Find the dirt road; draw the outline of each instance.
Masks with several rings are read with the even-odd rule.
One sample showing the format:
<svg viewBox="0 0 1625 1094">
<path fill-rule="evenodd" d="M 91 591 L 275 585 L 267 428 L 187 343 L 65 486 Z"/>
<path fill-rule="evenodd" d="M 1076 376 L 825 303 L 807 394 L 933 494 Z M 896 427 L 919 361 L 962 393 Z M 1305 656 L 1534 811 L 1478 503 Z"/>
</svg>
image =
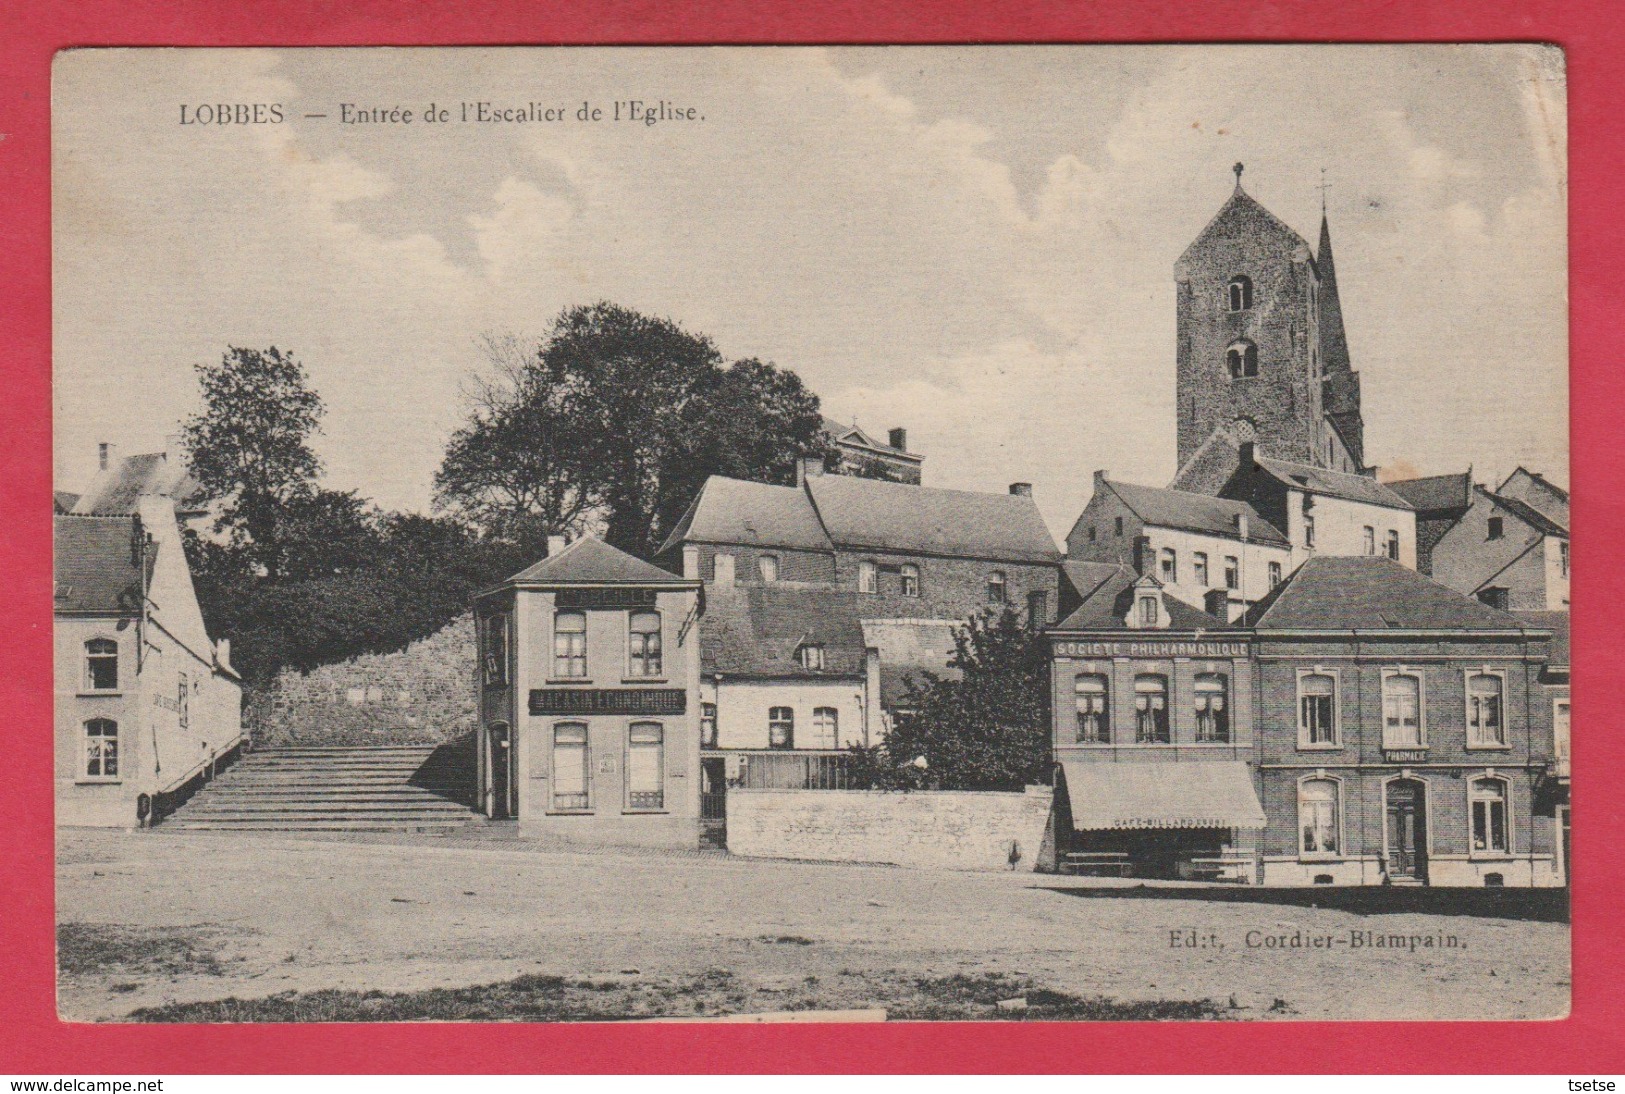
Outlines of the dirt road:
<svg viewBox="0 0 1625 1094">
<path fill-rule="evenodd" d="M 400 992 L 481 985 L 532 974 L 609 984 L 726 976 L 737 1006 L 771 1010 L 775 1000 L 831 1010 L 886 1003 L 890 985 L 953 977 L 1010 977 L 1049 991 L 1124 1001 L 1210 1001 L 1236 1018 L 1554 1018 L 1567 1010 L 1569 933 L 1567 923 L 1479 914 L 1359 913 L 1325 907 L 1320 896 L 1142 886 L 1015 873 L 979 874 L 740 860 L 718 855 L 591 854 L 413 843 L 344 843 L 205 833 L 77 833 L 59 839 L 58 914 L 67 936 L 59 1009 L 68 1020 L 115 1020 L 140 1007 L 338 988 Z"/>
</svg>

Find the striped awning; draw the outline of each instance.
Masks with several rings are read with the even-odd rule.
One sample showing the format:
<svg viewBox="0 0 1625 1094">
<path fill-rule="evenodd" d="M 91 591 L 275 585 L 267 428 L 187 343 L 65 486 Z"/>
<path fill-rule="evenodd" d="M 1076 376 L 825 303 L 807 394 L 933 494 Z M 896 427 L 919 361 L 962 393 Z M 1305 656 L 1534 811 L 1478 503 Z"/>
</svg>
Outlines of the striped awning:
<svg viewBox="0 0 1625 1094">
<path fill-rule="evenodd" d="M 1158 763 L 1062 761 L 1074 830 L 1193 828 L 1226 828 L 1263 829 L 1267 823 L 1246 764 L 1235 761 L 1189 761 Z"/>
</svg>

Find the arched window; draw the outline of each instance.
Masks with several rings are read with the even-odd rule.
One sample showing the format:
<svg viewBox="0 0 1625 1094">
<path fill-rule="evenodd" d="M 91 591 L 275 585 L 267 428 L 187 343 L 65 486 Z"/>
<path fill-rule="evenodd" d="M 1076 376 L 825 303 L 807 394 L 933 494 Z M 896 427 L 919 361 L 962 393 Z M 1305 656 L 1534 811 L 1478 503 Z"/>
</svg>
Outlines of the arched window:
<svg viewBox="0 0 1625 1094">
<path fill-rule="evenodd" d="M 769 747 L 775 749 L 794 749 L 794 719 L 793 708 L 786 706 L 776 706 L 769 709 Z"/>
<path fill-rule="evenodd" d="M 86 778 L 103 779 L 116 779 L 119 774 L 119 752 L 118 725 L 114 720 L 102 718 L 88 720 L 84 725 L 85 739 L 85 757 L 84 774 Z"/>
<path fill-rule="evenodd" d="M 1007 595 L 1005 574 L 1001 571 L 993 571 L 988 575 L 986 583 L 986 594 L 988 602 L 996 604 L 1006 603 Z"/>
<path fill-rule="evenodd" d="M 1220 674 L 1198 674 L 1195 683 L 1195 704 L 1197 741 L 1208 743 L 1221 743 L 1230 741 L 1230 718 L 1228 696 L 1227 678 Z"/>
<path fill-rule="evenodd" d="M 1144 674 L 1135 676 L 1136 743 L 1170 743 L 1167 677 L 1155 674 Z"/>
<path fill-rule="evenodd" d="M 1504 747 L 1507 743 L 1503 715 L 1503 682 L 1501 676 L 1487 673 L 1474 673 L 1467 677 L 1467 717 L 1469 745 L 1479 747 Z"/>
<path fill-rule="evenodd" d="M 663 727 L 658 723 L 641 722 L 630 725 L 628 733 L 627 773 L 628 805 L 633 810 L 658 810 L 664 808 L 664 752 Z"/>
<path fill-rule="evenodd" d="M 118 646 L 115 640 L 104 638 L 94 638 L 85 642 L 85 677 L 86 691 L 117 691 L 119 686 L 118 671 Z"/>
<path fill-rule="evenodd" d="M 1253 305 L 1253 288 L 1252 283 L 1246 275 L 1237 275 L 1229 281 L 1227 288 L 1227 301 L 1229 310 L 1233 312 L 1250 309 Z"/>
<path fill-rule="evenodd" d="M 661 618 L 658 612 L 641 611 L 631 613 L 629 617 L 629 675 L 635 677 L 658 677 L 663 675 L 663 662 Z"/>
<path fill-rule="evenodd" d="M 1383 743 L 1384 748 L 1424 748 L 1421 703 L 1421 682 L 1418 676 L 1407 673 L 1393 673 L 1385 676 L 1382 683 L 1384 720 Z"/>
<path fill-rule="evenodd" d="M 1109 691 L 1106 676 L 1099 674 L 1083 674 L 1076 677 L 1075 685 L 1076 725 L 1076 740 L 1080 743 L 1110 743 Z"/>
<path fill-rule="evenodd" d="M 1301 853 L 1306 856 L 1336 856 L 1340 851 L 1339 786 L 1335 780 L 1320 778 L 1312 778 L 1300 781 L 1298 805 L 1301 837 Z"/>
<path fill-rule="evenodd" d="M 905 597 L 915 598 L 920 596 L 920 578 L 918 566 L 913 564 L 902 564 L 899 569 L 900 574 L 901 594 Z"/>
<path fill-rule="evenodd" d="M 554 627 L 554 676 L 558 678 L 587 678 L 586 648 L 586 614 L 578 611 L 560 611 L 555 614 Z"/>
<path fill-rule="evenodd" d="M 1496 777 L 1480 777 L 1469 782 L 1469 799 L 1471 818 L 1471 852 L 1488 854 L 1509 852 L 1509 802 L 1506 782 Z"/>
<path fill-rule="evenodd" d="M 812 744 L 813 748 L 834 749 L 838 747 L 838 710 L 833 707 L 818 707 L 813 710 L 812 729 L 813 733 Z"/>
<path fill-rule="evenodd" d="M 1226 361 L 1230 377 L 1234 379 L 1256 377 L 1258 373 L 1257 347 L 1249 341 L 1243 340 L 1232 344 L 1226 351 Z"/>
</svg>

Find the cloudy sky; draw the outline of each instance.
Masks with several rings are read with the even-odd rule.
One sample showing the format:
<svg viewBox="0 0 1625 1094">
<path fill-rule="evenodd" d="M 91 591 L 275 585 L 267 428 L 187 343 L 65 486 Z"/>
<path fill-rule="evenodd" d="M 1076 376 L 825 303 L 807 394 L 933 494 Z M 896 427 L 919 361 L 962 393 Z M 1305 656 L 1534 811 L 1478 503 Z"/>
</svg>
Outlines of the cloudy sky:
<svg viewBox="0 0 1625 1094">
<path fill-rule="evenodd" d="M 933 485 L 987 490 L 1030 479 L 1053 530 L 1063 535 L 1087 498 L 1092 470 L 1159 485 L 1174 473 L 1174 260 L 1228 196 L 1239 159 L 1249 192 L 1312 241 L 1318 230 L 1323 169 L 1351 353 L 1363 377 L 1368 459 L 1425 474 L 1474 467 L 1484 480 L 1524 462 L 1567 482 L 1565 93 L 1559 56 L 1533 47 L 1322 47 L 924 49 L 81 51 L 58 58 L 55 91 L 55 447 L 59 487 L 83 486 L 99 440 L 151 451 L 197 403 L 192 367 L 234 345 L 286 347 L 302 359 L 329 409 L 318 445 L 333 487 L 358 489 L 385 507 L 422 509 L 482 332 L 538 333 L 564 307 L 606 298 L 710 335 L 728 358 L 755 356 L 798 371 L 833 416 L 877 430 L 904 425 Z M 565 122 L 424 125 L 423 107 L 478 102 L 565 108 Z M 656 124 L 575 121 L 575 108 L 635 99 L 695 108 L 699 120 Z M 264 126 L 181 125 L 183 105 L 280 103 L 288 121 Z M 414 110 L 411 125 L 341 125 L 342 104 Z"/>
</svg>

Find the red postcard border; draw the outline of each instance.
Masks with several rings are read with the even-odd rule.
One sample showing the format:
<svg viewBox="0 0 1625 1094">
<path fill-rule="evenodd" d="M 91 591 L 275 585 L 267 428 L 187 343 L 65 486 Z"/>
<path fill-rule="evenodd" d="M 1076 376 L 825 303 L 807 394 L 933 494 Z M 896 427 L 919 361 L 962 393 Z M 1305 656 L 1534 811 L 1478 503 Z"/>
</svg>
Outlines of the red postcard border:
<svg viewBox="0 0 1625 1094">
<path fill-rule="evenodd" d="M 1615 195 L 1620 172 L 1625 40 L 1616 0 L 1345 0 L 1335 5 L 1266 0 L 1240 4 L 1163 0 L 1116 4 L 918 0 L 776 4 L 753 0 L 670 4 L 617 0 L 549 6 L 487 0 L 442 6 L 372 0 L 314 3 L 188 0 L 38 1 L 9 8 L 0 47 L 0 358 L 6 394 L 0 401 L 0 570 L 9 575 L 0 594 L 0 709 L 6 710 L 0 788 L 6 832 L 0 857 L 0 1072 L 16 1074 L 627 1072 L 1450 1072 L 1625 1072 L 1625 917 L 1619 892 L 1625 860 L 1625 805 L 1601 776 L 1620 769 L 1625 743 L 1603 702 L 1606 667 L 1625 643 L 1601 607 L 1625 602 L 1625 448 L 1617 440 L 1622 390 L 1617 362 L 1625 211 Z M 1003 1024 L 842 1026 L 591 1025 L 139 1026 L 62 1024 L 54 1009 L 51 764 L 50 383 L 49 74 L 53 52 L 74 46 L 217 45 L 1122 42 L 1319 41 L 1550 41 L 1567 50 L 1570 100 L 1573 493 L 1582 532 L 1575 550 L 1576 766 L 1585 773 L 1575 797 L 1574 969 L 1572 1017 L 1544 1023 Z"/>
</svg>

